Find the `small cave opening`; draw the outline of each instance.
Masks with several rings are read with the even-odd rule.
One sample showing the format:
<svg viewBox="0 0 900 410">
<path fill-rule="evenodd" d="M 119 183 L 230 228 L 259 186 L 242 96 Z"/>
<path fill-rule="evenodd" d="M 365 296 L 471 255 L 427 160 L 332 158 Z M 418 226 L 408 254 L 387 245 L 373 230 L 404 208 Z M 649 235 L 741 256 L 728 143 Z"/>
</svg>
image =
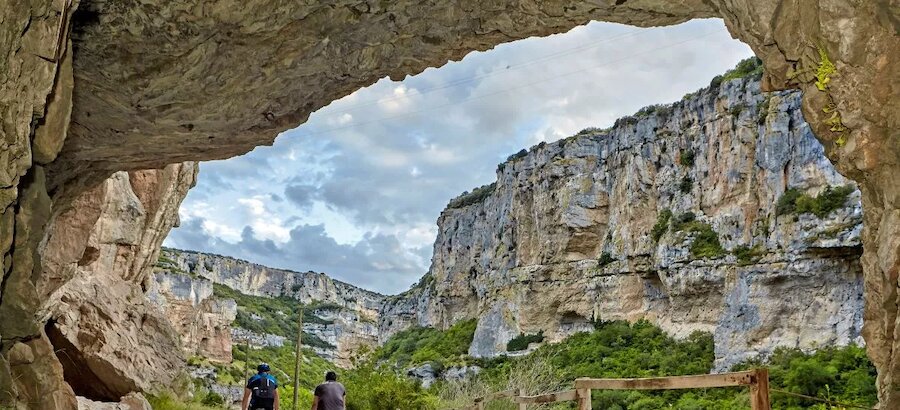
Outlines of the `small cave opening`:
<svg viewBox="0 0 900 410">
<path fill-rule="evenodd" d="M 135 390 L 136 386 L 126 386 L 127 382 L 123 380 L 115 385 L 108 382 L 115 377 L 102 377 L 95 372 L 81 352 L 69 341 L 58 327 L 56 320 L 52 319 L 45 324 L 45 332 L 53 348 L 54 353 L 62 365 L 63 369 L 63 378 L 71 387 L 77 396 L 82 396 L 94 401 L 109 402 L 118 402 L 122 397 Z"/>
</svg>

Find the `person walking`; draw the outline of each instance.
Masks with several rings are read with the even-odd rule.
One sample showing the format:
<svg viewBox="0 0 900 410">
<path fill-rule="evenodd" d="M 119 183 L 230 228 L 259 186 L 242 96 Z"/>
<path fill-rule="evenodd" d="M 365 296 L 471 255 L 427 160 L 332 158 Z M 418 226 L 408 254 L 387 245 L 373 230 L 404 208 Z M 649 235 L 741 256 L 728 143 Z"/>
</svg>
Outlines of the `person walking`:
<svg viewBox="0 0 900 410">
<path fill-rule="evenodd" d="M 345 410 L 345 401 L 346 391 L 343 385 L 337 382 L 337 374 L 333 371 L 328 371 L 325 376 L 325 382 L 317 386 L 314 392 L 314 397 L 311 410 Z"/>
<path fill-rule="evenodd" d="M 266 363 L 261 363 L 257 368 L 258 373 L 249 379 L 244 392 L 241 410 L 279 410 L 279 397 L 277 389 L 278 385 L 275 377 L 269 374 L 270 366 Z"/>
</svg>

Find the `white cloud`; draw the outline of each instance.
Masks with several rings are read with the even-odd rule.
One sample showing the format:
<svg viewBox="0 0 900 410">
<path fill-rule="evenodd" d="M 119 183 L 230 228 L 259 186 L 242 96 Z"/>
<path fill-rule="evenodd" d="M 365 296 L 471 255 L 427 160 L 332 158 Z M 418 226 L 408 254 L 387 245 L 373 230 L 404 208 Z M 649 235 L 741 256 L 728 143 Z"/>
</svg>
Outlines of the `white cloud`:
<svg viewBox="0 0 900 410">
<path fill-rule="evenodd" d="M 448 200 L 463 191 L 494 181 L 496 164 L 517 151 L 543 141 L 555 141 L 590 126 L 604 127 L 646 105 L 671 101 L 708 84 L 710 79 L 751 54 L 750 48 L 731 39 L 720 20 L 701 20 L 670 27 L 643 29 L 613 24 L 593 23 L 559 35 L 501 45 L 491 51 L 471 53 L 462 60 L 397 82 L 383 79 L 312 114 L 306 124 L 282 134 L 273 147 L 260 147 L 245 156 L 202 164 L 198 186 L 190 192 L 180 212 L 184 226 L 173 230 L 167 244 L 228 254 L 262 263 L 300 270 L 319 269 L 349 281 L 392 293 L 405 289 L 425 272 L 436 232 L 435 221 Z"/>
</svg>

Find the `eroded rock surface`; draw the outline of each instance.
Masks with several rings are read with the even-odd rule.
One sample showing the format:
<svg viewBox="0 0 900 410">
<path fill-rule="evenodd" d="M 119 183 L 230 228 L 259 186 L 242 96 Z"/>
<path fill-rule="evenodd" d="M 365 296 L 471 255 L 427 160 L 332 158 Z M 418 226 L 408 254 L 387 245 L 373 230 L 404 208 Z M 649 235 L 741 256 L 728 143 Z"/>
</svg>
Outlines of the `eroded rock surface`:
<svg viewBox="0 0 900 410">
<path fill-rule="evenodd" d="M 814 196 L 828 188 L 852 184 L 831 166 L 800 112 L 800 94 L 795 92 L 760 93 L 758 82 L 740 78 L 700 92 L 672 106 L 660 106 L 620 120 L 609 130 L 595 130 L 553 143 L 539 145 L 499 166 L 496 185 L 458 198 L 441 214 L 431 270 L 416 290 L 389 300 L 382 317 L 382 338 L 412 324 L 443 327 L 463 319 L 479 318 L 470 355 L 489 358 L 506 351 L 506 343 L 516 335 L 542 332 L 552 341 L 593 327 L 593 320 L 648 319 L 680 338 L 700 329 L 714 334 L 717 370 L 725 370 L 742 360 L 765 357 L 779 346 L 811 348 L 860 342 L 863 309 L 860 235 L 862 216 L 858 191 L 849 194 L 838 209 L 821 218 L 809 213 L 777 213 L 776 203 L 790 187 Z M 703 226 L 714 232 L 722 249 L 708 259 L 693 253 L 692 244 Z M 668 211 L 673 215 L 656 240 L 652 232 L 660 214 Z M 693 223 L 676 224 L 689 213 L 695 217 Z M 733 253 L 745 250 L 741 259 Z"/>
<path fill-rule="evenodd" d="M 900 144 L 896 143 L 900 109 L 898 60 L 900 56 L 900 11 L 893 0 L 685 0 L 518 1 L 380 2 L 288 2 L 272 0 L 201 2 L 195 0 L 102 2 L 96 1 L 27 0 L 0 5 L 0 137 L 4 175 L 0 175 L 0 249 L 5 267 L 0 284 L 0 315 L 11 320 L 0 321 L 0 388 L 4 405 L 70 409 L 74 402 L 49 402 L 41 406 L 24 403 L 8 365 L 10 348 L 19 340 L 40 340 L 42 324 L 35 314 L 44 300 L 35 283 L 43 281 L 39 250 L 50 219 L 115 171 L 154 168 L 182 161 L 228 157 L 271 142 L 277 132 L 301 123 L 309 113 L 386 75 L 396 78 L 519 38 L 562 32 L 593 19 L 645 26 L 677 23 L 691 18 L 722 17 L 733 35 L 751 46 L 766 64 L 766 87 L 798 87 L 804 91 L 803 113 L 839 171 L 858 183 L 865 211 L 863 271 L 866 291 L 865 334 L 870 355 L 879 370 L 879 394 L 884 408 L 900 407 L 900 394 L 893 376 L 900 373 L 900 341 L 897 337 L 900 263 Z M 834 63 L 835 71 L 825 83 L 810 76 L 822 62 L 822 54 Z M 42 397 L 49 398 L 66 387 L 51 376 L 41 380 Z M 51 368 L 27 370 L 50 376 Z"/>
<path fill-rule="evenodd" d="M 206 279 L 178 273 L 158 272 L 149 284 L 148 298 L 158 304 L 180 337 L 182 349 L 187 356 L 202 356 L 214 362 L 230 363 L 232 359 L 232 342 L 231 325 L 237 315 L 237 305 L 234 300 L 213 297 L 213 283 Z"/>
<path fill-rule="evenodd" d="M 335 348 L 312 347 L 319 355 L 334 362 L 340 366 L 346 367 L 350 365 L 350 360 L 362 346 L 374 346 L 378 341 L 378 325 L 379 315 L 385 296 L 333 279 L 325 274 L 316 272 L 299 272 L 269 267 L 230 257 L 198 252 L 169 249 L 163 249 L 161 258 L 172 268 L 162 268 L 160 275 L 170 275 L 176 271 L 199 278 L 209 284 L 218 283 L 248 295 L 271 297 L 289 297 L 306 304 L 316 304 L 322 306 L 313 312 L 321 321 L 314 323 L 304 323 L 304 332 L 314 335 Z M 231 335 L 243 340 L 249 336 L 254 346 L 281 345 L 284 338 L 273 335 L 256 335 L 241 328 Z"/>
</svg>

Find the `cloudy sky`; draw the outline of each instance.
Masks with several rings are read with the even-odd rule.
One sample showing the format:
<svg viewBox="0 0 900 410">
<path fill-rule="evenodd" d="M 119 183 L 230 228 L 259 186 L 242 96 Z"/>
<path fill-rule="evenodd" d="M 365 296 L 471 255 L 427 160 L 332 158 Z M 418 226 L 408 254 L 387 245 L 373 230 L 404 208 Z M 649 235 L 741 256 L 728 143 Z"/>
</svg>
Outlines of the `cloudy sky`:
<svg viewBox="0 0 900 410">
<path fill-rule="evenodd" d="M 512 153 L 542 141 L 555 141 L 589 126 L 605 127 L 646 105 L 676 101 L 753 53 L 747 46 L 732 39 L 720 20 L 699 20 L 672 27 L 646 29 L 595 22 L 564 34 L 509 43 L 487 52 L 470 54 L 462 60 L 395 83 L 386 78 L 314 113 L 308 122 L 279 136 L 273 147 L 260 147 L 245 156 L 201 164 L 198 186 L 191 190 L 180 209 L 181 225 L 166 238 L 165 246 L 229 255 L 270 266 L 302 271 L 313 270 L 372 290 L 392 294 L 405 290 L 428 270 L 436 229 L 435 221 L 446 203 L 461 192 L 494 181 L 496 165 Z"/>
</svg>

